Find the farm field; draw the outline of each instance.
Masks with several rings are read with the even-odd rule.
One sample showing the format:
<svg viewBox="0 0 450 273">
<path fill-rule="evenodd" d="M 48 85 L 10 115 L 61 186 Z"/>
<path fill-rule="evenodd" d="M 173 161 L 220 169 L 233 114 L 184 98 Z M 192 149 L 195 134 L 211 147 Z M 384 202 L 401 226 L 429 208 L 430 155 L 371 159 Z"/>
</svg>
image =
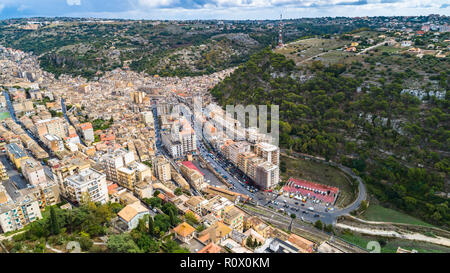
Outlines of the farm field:
<svg viewBox="0 0 450 273">
<path fill-rule="evenodd" d="M 409 224 L 420 225 L 425 226 L 432 227 L 432 225 L 413 217 L 398 211 L 380 206 L 381 205 L 370 205 L 369 207 L 363 215 L 363 219 L 371 221 L 389 222 Z"/>
</svg>

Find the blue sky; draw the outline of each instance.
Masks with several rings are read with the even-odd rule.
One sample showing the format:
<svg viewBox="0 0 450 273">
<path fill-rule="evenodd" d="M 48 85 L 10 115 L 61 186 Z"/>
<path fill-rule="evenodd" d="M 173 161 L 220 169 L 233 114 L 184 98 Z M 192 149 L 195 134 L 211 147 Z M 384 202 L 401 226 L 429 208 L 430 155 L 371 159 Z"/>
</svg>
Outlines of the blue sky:
<svg viewBox="0 0 450 273">
<path fill-rule="evenodd" d="M 138 19 L 277 19 L 282 12 L 284 18 L 316 17 L 327 16 L 372 16 L 383 15 L 387 16 L 396 15 L 422 15 L 435 14 L 450 15 L 450 9 L 449 0 L 0 0 L 0 19 L 24 17 L 44 16 L 49 17 L 57 16 L 111 18 Z"/>
</svg>

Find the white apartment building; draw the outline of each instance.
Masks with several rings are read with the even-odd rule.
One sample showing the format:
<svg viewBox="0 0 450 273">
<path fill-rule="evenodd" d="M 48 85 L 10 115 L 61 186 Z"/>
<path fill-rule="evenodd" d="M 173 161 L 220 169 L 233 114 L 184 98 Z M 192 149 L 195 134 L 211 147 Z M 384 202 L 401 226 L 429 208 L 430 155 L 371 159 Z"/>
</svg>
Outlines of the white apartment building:
<svg viewBox="0 0 450 273">
<path fill-rule="evenodd" d="M 227 147 L 225 150 L 226 156 L 233 164 L 237 165 L 238 163 L 238 158 L 239 154 L 247 152 L 251 151 L 250 150 L 250 145 L 248 142 L 244 141 L 239 141 L 241 142 L 235 142 L 225 147 Z"/>
<path fill-rule="evenodd" d="M 276 146 L 268 143 L 267 143 L 262 142 L 255 145 L 255 154 L 263 158 L 268 162 L 270 162 L 274 164 L 275 165 L 279 165 L 280 152 L 279 147 Z"/>
<path fill-rule="evenodd" d="M 21 162 L 21 167 L 23 175 L 31 185 L 38 185 L 47 181 L 47 179 L 44 171 L 44 167 L 37 161 L 31 158 L 29 158 Z"/>
<path fill-rule="evenodd" d="M 84 139 L 87 141 L 93 142 L 95 139 L 93 128 L 92 124 L 90 123 L 82 123 L 84 124 L 80 124 L 80 128 Z"/>
<path fill-rule="evenodd" d="M 87 168 L 80 171 L 76 174 L 67 177 L 64 181 L 65 192 L 67 196 L 65 196 L 74 202 L 81 203 L 85 197 L 89 196 L 90 200 L 94 202 L 106 203 L 109 199 L 106 181 L 106 175 L 99 172 L 91 168 Z"/>
<path fill-rule="evenodd" d="M 57 136 L 63 139 L 66 135 L 66 133 L 62 119 L 55 117 L 56 118 L 52 118 L 38 121 L 35 123 L 37 135 L 41 137 L 42 136 L 46 134 L 56 135 Z"/>
<path fill-rule="evenodd" d="M 258 165 L 256 169 L 256 175 L 254 180 L 257 185 L 263 189 L 268 189 L 272 188 L 279 183 L 279 170 L 278 166 L 266 161 Z"/>
<path fill-rule="evenodd" d="M 162 181 L 166 181 L 171 180 L 171 168 L 170 164 L 166 158 L 164 156 L 160 155 L 155 159 L 153 164 L 155 172 L 156 177 L 160 180 Z"/>
<path fill-rule="evenodd" d="M 141 112 L 143 122 L 148 126 L 153 126 L 154 122 L 153 112 L 149 111 L 143 111 L 145 112 Z"/>
<path fill-rule="evenodd" d="M 42 215 L 39 206 L 38 201 L 31 196 L 28 195 L 22 196 L 13 201 L 2 187 L 0 187 L 0 227 L 3 232 L 7 232 L 17 230 L 22 228 L 28 224 L 38 219 L 42 219 Z"/>
<path fill-rule="evenodd" d="M 126 166 L 135 161 L 135 156 L 132 151 L 128 151 L 124 149 L 118 149 L 118 150 L 110 152 L 104 155 L 101 159 L 101 163 L 103 164 L 103 168 L 105 172 L 107 179 L 115 183 L 118 183 L 118 179 L 117 170 L 122 167 Z"/>
<path fill-rule="evenodd" d="M 176 158 L 181 157 L 192 151 L 196 151 L 196 136 L 195 132 L 188 121 L 183 116 L 177 120 L 173 122 L 170 133 L 162 134 L 162 142 L 166 149 L 168 150 L 172 157 Z"/>
</svg>

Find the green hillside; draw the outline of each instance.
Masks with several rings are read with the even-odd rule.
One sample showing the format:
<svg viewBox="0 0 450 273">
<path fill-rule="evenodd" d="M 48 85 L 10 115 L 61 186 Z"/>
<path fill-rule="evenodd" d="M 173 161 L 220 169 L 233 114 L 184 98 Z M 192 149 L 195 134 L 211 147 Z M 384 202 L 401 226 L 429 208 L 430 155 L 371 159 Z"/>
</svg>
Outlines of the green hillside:
<svg viewBox="0 0 450 273">
<path fill-rule="evenodd" d="M 379 70 L 370 69 L 371 73 L 383 78 L 375 83 L 358 64 L 347 64 L 339 63 L 326 66 L 319 61 L 314 61 L 309 65 L 296 67 L 293 61 L 280 54 L 273 53 L 269 48 L 251 56 L 249 61 L 243 65 L 211 91 L 221 105 L 233 104 L 280 105 L 280 142 L 282 147 L 305 153 L 322 156 L 342 163 L 355 169 L 364 178 L 370 192 L 382 202 L 389 203 L 433 224 L 449 226 L 450 214 L 447 199 L 440 197 L 439 192 L 445 192 L 444 180 L 448 179 L 449 167 L 449 160 L 446 154 L 450 145 L 449 107 L 449 93 L 442 101 L 430 96 L 425 102 L 409 94 L 401 94 L 404 83 L 419 74 L 442 79 L 438 84 L 439 88 L 448 89 L 450 81 L 450 63 L 447 58 L 439 59 L 430 56 L 419 59 L 408 56 L 397 56 L 400 60 L 405 59 L 413 63 L 406 72 L 397 69 L 395 73 L 386 73 L 389 64 Z M 421 69 L 428 65 L 439 67 L 437 71 L 430 69 L 426 72 Z M 363 62 L 371 62 L 374 56 L 363 57 Z"/>
</svg>

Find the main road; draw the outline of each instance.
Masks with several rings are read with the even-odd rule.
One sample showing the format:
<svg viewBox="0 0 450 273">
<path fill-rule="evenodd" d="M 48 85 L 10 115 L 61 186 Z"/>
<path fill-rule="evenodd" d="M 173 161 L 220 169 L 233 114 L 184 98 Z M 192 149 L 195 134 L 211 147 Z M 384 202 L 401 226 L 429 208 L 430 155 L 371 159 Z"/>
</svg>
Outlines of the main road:
<svg viewBox="0 0 450 273">
<path fill-rule="evenodd" d="M 323 160 L 313 156 L 305 155 L 301 154 L 302 157 L 306 157 L 324 164 L 335 166 L 358 182 L 358 195 L 355 201 L 347 207 L 340 209 L 336 209 L 332 211 L 320 211 L 316 210 L 312 211 L 305 206 L 289 204 L 285 202 L 277 202 L 279 196 L 268 192 L 258 191 L 250 191 L 248 185 L 244 184 L 239 174 L 228 171 L 235 168 L 223 160 L 220 155 L 211 153 L 207 149 L 205 145 L 211 146 L 203 134 L 202 125 L 195 122 L 194 116 L 188 107 L 189 111 L 185 111 L 181 108 L 184 116 L 190 121 L 195 131 L 197 138 L 197 146 L 199 154 L 221 175 L 233 186 L 229 189 L 235 192 L 247 195 L 253 200 L 255 205 L 267 208 L 271 207 L 277 210 L 284 209 L 290 214 L 295 214 L 298 219 L 312 223 L 318 220 L 326 224 L 335 224 L 338 217 L 349 213 L 354 210 L 358 209 L 362 202 L 367 197 L 365 185 L 360 177 L 353 173 L 351 169 L 336 163 Z M 154 107 L 155 119 L 156 117 L 156 107 Z M 160 130 L 155 129 L 158 135 Z M 157 126 L 155 121 L 155 128 Z"/>
</svg>

